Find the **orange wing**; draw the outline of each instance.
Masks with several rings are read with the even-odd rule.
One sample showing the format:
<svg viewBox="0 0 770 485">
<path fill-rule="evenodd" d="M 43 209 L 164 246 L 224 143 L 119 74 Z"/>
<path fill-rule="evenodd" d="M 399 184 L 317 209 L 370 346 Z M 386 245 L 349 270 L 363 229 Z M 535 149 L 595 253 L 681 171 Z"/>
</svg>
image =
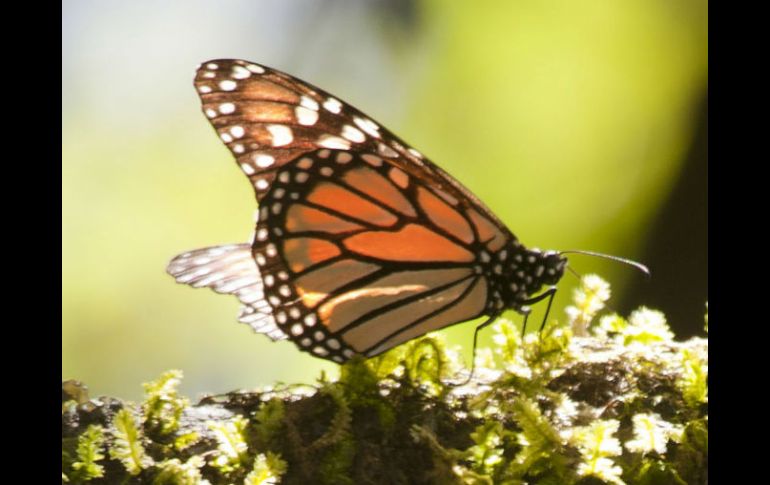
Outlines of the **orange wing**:
<svg viewBox="0 0 770 485">
<path fill-rule="evenodd" d="M 280 328 L 303 349 L 318 356 L 341 362 L 356 354 L 372 356 L 419 335 L 495 311 L 482 267 L 488 263 L 487 240 L 506 237 L 501 231 L 495 232 L 493 222 L 445 201 L 423 182 L 401 171 L 390 160 L 374 155 L 327 149 L 321 149 L 304 156 L 280 170 L 271 187 L 263 196 L 253 251 L 264 281 L 266 298 L 274 310 L 274 318 Z"/>
<path fill-rule="evenodd" d="M 341 363 L 356 354 L 371 356 L 427 332 L 484 315 L 498 315 L 505 307 L 520 311 L 542 284 L 553 284 L 563 273 L 563 264 L 555 254 L 527 250 L 484 204 L 451 176 L 362 112 L 308 83 L 274 69 L 241 60 L 215 60 L 200 65 L 194 82 L 201 99 L 201 108 L 254 187 L 260 208 L 250 261 L 244 261 L 244 245 L 232 245 L 189 252 L 174 259 L 167 269 L 178 281 L 236 295 L 244 303 L 239 319 L 273 338 L 290 338 L 304 351 Z"/>
</svg>

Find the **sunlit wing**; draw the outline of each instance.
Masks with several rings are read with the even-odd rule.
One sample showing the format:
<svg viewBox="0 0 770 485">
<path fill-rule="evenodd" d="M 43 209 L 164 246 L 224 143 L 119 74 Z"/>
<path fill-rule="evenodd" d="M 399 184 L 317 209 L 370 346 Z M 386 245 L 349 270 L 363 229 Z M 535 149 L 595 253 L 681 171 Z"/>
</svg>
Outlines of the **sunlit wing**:
<svg viewBox="0 0 770 485">
<path fill-rule="evenodd" d="M 372 154 L 319 149 L 282 168 L 262 201 L 254 248 L 255 258 L 264 277 L 265 294 L 274 311 L 274 319 L 300 347 L 322 357 L 342 362 L 355 354 L 374 355 L 419 335 L 480 316 L 488 309 L 488 283 L 480 267 L 485 244 L 479 234 L 489 236 L 487 227 L 495 227 L 490 220 L 479 226 L 468 212 L 448 204 L 420 181 L 406 174 L 388 160 Z"/>
<path fill-rule="evenodd" d="M 248 324 L 256 331 L 267 335 L 274 340 L 286 339 L 285 335 L 275 324 L 271 310 L 264 298 L 262 281 L 251 253 L 250 244 L 231 244 L 199 249 L 178 255 L 168 265 L 167 272 L 175 278 L 177 282 L 197 287 L 207 287 L 219 293 L 235 295 L 243 304 L 239 321 Z"/>
<path fill-rule="evenodd" d="M 259 205 L 258 221 L 250 253 L 244 245 L 205 249 L 178 256 L 168 269 L 180 282 L 235 294 L 244 304 L 239 319 L 273 338 L 288 337 L 303 350 L 340 363 L 357 354 L 373 356 L 403 342 L 435 330 L 484 315 L 497 315 L 506 307 L 520 310 L 532 293 L 562 275 L 563 265 L 554 255 L 526 250 L 486 206 L 452 177 L 368 116 L 315 86 L 274 69 L 241 60 L 216 60 L 201 64 L 194 79 L 204 113 L 253 185 Z"/>
</svg>

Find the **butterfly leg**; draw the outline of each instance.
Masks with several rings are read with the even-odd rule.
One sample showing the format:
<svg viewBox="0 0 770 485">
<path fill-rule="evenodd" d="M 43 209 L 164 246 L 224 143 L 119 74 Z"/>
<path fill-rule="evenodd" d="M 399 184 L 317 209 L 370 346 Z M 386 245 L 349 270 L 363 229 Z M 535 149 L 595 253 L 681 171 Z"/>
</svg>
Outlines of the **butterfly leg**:
<svg viewBox="0 0 770 485">
<path fill-rule="evenodd" d="M 527 307 L 521 307 L 523 308 L 519 311 L 524 315 L 521 332 L 521 338 L 523 339 L 525 335 L 525 330 L 526 332 L 528 318 L 531 312 L 531 308 Z"/>
<path fill-rule="evenodd" d="M 523 306 L 521 312 L 525 315 L 522 331 L 522 337 L 526 328 L 527 319 L 530 312 L 530 310 L 527 306 L 538 302 L 548 298 L 548 303 L 544 317 L 538 332 L 541 335 L 548 317 L 557 288 L 555 287 L 550 287 L 547 291 L 537 296 L 523 302 L 522 301 Z"/>
<path fill-rule="evenodd" d="M 488 326 L 496 320 L 499 315 L 494 315 L 485 320 L 481 325 L 477 326 L 474 332 L 473 345 L 472 355 L 471 370 L 466 380 L 460 383 L 453 385 L 453 387 L 463 386 L 470 382 L 473 377 L 475 370 L 475 356 L 477 345 L 477 340 L 479 332 L 484 328 Z"/>
</svg>

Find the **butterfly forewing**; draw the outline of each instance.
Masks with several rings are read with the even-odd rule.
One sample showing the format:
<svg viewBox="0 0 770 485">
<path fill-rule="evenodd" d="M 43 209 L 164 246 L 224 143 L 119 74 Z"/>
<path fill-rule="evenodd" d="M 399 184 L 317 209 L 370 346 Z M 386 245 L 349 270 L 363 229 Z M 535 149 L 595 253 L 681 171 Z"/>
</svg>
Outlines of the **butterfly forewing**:
<svg viewBox="0 0 770 485">
<path fill-rule="evenodd" d="M 476 206 L 505 233 L 509 231 L 482 202 L 452 177 L 378 123 L 360 111 L 317 87 L 274 69 L 242 60 L 219 59 L 203 63 L 196 72 L 195 85 L 201 98 L 203 111 L 252 183 L 260 200 L 279 168 L 303 153 L 321 148 L 339 149 L 376 155 L 389 159 L 402 170 L 427 182 L 454 205 L 470 203 Z"/>
</svg>

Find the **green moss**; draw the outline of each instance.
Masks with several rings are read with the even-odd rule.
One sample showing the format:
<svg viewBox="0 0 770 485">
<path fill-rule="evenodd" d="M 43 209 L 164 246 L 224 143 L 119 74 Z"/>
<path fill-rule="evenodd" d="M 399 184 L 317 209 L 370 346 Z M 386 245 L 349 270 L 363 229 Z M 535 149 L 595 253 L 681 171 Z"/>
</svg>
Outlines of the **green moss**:
<svg viewBox="0 0 770 485">
<path fill-rule="evenodd" d="M 256 444 L 260 449 L 265 449 L 280 441 L 281 435 L 284 431 L 285 407 L 284 402 L 277 398 L 273 398 L 261 404 L 258 410 L 253 414 L 252 425 L 252 432 L 255 436 Z"/>
<path fill-rule="evenodd" d="M 504 461 L 504 454 L 505 450 L 503 446 L 506 439 L 510 433 L 505 430 L 500 422 L 488 421 L 478 426 L 477 426 L 470 436 L 475 444 L 466 450 L 466 458 L 470 463 L 469 469 L 473 474 L 466 474 L 465 479 L 473 477 L 473 480 L 478 482 L 493 483 L 493 478 L 500 466 Z"/>
<path fill-rule="evenodd" d="M 633 483 L 640 485 L 656 485 L 660 484 L 683 485 L 688 485 L 679 475 L 675 469 L 670 464 L 658 459 L 645 460 L 640 468 L 638 473 L 634 478 Z"/>
<path fill-rule="evenodd" d="M 466 385 L 467 374 L 455 352 L 448 350 L 439 335 L 427 335 L 372 359 L 354 359 L 342 366 L 339 379 L 322 378 L 313 386 L 294 385 L 211 397 L 194 406 L 176 393 L 182 374 L 171 370 L 145 386 L 146 400 L 136 405 L 105 398 L 94 400 L 63 389 L 62 422 L 62 482 L 85 483 L 333 484 L 547 484 L 610 483 L 615 484 L 706 483 L 708 456 L 707 340 L 674 341 L 662 314 L 642 307 L 626 319 L 617 315 L 598 317 L 610 288 L 592 276 L 578 294 L 565 322 L 549 321 L 541 335 L 530 334 L 523 338 L 514 324 L 502 318 L 494 326 L 494 347 L 478 351 L 476 373 Z"/>
<path fill-rule="evenodd" d="M 244 432 L 248 422 L 243 416 L 236 416 L 232 419 L 221 422 L 207 421 L 208 428 L 212 431 L 217 442 L 217 449 L 212 453 L 213 459 L 208 463 L 212 466 L 216 468 L 223 474 L 228 474 L 241 466 L 245 459 L 248 448 Z"/>
<path fill-rule="evenodd" d="M 586 426 L 576 428 L 572 431 L 570 439 L 571 443 L 580 453 L 582 459 L 577 468 L 577 475 L 582 476 L 592 476 L 600 479 L 607 483 L 622 484 L 621 476 L 623 469 L 614 461 L 622 452 L 620 441 L 616 437 L 620 423 L 616 420 L 596 420 Z"/>
<path fill-rule="evenodd" d="M 683 371 L 678 383 L 683 392 L 683 396 L 688 405 L 693 406 L 697 406 L 707 401 L 708 388 L 707 383 L 708 367 L 700 357 L 687 349 L 683 349 L 681 356 Z"/>
<path fill-rule="evenodd" d="M 171 459 L 163 461 L 157 465 L 157 473 L 153 481 L 153 485 L 200 485 L 203 479 L 199 470 L 205 463 L 202 457 L 196 456 L 192 456 L 187 462 L 183 463 L 178 459 Z"/>
<path fill-rule="evenodd" d="M 106 457 L 102 452 L 104 444 L 103 428 L 98 425 L 91 425 L 78 437 L 77 452 L 77 460 L 71 464 L 71 480 L 76 483 L 92 480 L 91 479 L 102 477 L 104 473 L 104 468 L 97 463 Z"/>
<path fill-rule="evenodd" d="M 111 458 L 118 460 L 123 464 L 127 472 L 131 475 L 138 475 L 153 462 L 152 458 L 148 456 L 142 443 L 142 432 L 138 427 L 135 418 L 129 410 L 125 409 L 121 409 L 115 416 L 112 422 L 112 427 L 113 441 L 109 451 Z"/>
<path fill-rule="evenodd" d="M 158 432 L 161 436 L 170 434 L 178 428 L 180 419 L 183 409 L 189 405 L 189 400 L 178 396 L 177 388 L 183 376 L 182 372 L 178 370 L 171 370 L 161 375 L 157 380 L 143 384 L 145 392 L 145 400 L 142 405 L 145 419 L 145 429 L 149 432 Z"/>
<path fill-rule="evenodd" d="M 175 438 L 173 442 L 173 446 L 176 451 L 183 451 L 200 440 L 200 436 L 197 432 L 193 431 L 188 433 L 181 435 Z"/>
<path fill-rule="evenodd" d="M 244 485 L 263 485 L 279 483 L 281 477 L 285 472 L 287 467 L 286 463 L 273 453 L 268 452 L 265 454 L 258 454 L 255 458 L 252 470 L 244 479 Z"/>
<path fill-rule="evenodd" d="M 337 386 L 330 386 L 322 391 L 331 398 L 335 407 L 333 416 L 325 433 L 312 444 L 319 449 L 326 450 L 319 467 L 319 478 L 321 483 L 332 485 L 337 484 L 344 485 L 353 483 L 350 477 L 350 470 L 355 454 L 355 445 L 352 439 L 351 429 L 352 413 L 343 389 Z"/>
</svg>

